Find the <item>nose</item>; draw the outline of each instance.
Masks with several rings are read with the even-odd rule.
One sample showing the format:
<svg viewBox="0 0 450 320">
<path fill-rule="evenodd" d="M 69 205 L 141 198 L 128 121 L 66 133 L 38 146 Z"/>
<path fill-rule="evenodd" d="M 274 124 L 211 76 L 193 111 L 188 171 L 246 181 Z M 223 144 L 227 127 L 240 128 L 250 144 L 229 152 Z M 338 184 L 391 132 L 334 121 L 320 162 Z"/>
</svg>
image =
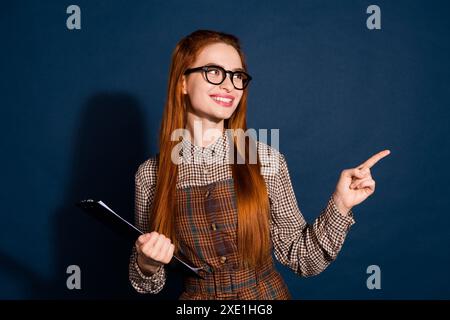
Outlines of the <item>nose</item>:
<svg viewBox="0 0 450 320">
<path fill-rule="evenodd" d="M 234 86 L 231 80 L 231 74 L 229 74 L 227 73 L 224 81 L 220 84 L 220 88 L 224 88 L 225 89 L 229 92 L 234 88 Z"/>
</svg>

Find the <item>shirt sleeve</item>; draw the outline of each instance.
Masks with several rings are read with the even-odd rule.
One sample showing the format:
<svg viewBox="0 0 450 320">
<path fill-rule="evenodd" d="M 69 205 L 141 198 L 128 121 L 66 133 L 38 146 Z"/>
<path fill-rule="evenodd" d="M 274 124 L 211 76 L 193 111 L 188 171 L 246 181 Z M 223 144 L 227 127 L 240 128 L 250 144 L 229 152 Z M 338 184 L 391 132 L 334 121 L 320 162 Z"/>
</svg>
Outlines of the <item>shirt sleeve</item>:
<svg viewBox="0 0 450 320">
<path fill-rule="evenodd" d="M 316 275 L 323 271 L 337 256 L 343 244 L 350 226 L 354 224 L 353 214 L 351 210 L 346 217 L 340 213 L 331 195 L 321 213 L 312 225 L 307 224 L 298 207 L 297 202 L 292 186 L 287 165 L 284 157 L 280 152 L 279 157 L 279 169 L 277 173 L 273 200 L 271 204 L 271 234 L 275 256 L 282 264 L 287 266 L 299 275 L 304 277 Z"/>
<path fill-rule="evenodd" d="M 137 252 L 135 246 L 133 246 L 130 258 L 129 267 L 129 279 L 132 286 L 138 293 L 150 293 L 155 294 L 160 292 L 165 284 L 166 280 L 165 266 L 160 266 L 156 273 L 150 276 L 144 275 L 140 269 L 137 262 Z M 154 196 L 155 186 L 153 182 L 147 187 L 143 184 L 142 179 L 144 175 L 144 165 L 141 165 L 138 170 L 135 176 L 135 225 L 141 230 L 149 230 L 148 216 Z M 145 176 L 147 178 L 152 178 L 149 180 L 156 180 L 151 177 Z"/>
</svg>

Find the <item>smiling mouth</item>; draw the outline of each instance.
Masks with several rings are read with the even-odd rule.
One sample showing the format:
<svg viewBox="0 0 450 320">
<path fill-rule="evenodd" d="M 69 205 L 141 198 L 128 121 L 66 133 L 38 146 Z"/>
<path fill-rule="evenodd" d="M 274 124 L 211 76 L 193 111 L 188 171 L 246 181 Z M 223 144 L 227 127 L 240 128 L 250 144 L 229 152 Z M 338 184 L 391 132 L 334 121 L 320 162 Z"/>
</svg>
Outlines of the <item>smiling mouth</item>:
<svg viewBox="0 0 450 320">
<path fill-rule="evenodd" d="M 228 107 L 232 106 L 233 102 L 234 99 L 227 98 L 214 96 L 210 96 L 216 103 L 222 106 L 224 106 Z"/>
</svg>

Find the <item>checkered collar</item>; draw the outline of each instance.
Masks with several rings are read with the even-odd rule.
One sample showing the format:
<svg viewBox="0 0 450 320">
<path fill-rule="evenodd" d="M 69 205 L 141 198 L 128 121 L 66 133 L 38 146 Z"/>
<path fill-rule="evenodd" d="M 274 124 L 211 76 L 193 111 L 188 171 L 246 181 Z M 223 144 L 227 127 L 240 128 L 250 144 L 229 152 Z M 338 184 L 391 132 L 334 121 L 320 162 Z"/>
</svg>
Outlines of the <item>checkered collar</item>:
<svg viewBox="0 0 450 320">
<path fill-rule="evenodd" d="M 181 146 L 179 154 L 183 158 L 184 152 L 188 153 L 186 159 L 190 159 L 190 155 L 197 159 L 210 160 L 221 160 L 225 159 L 228 154 L 229 142 L 230 136 L 229 138 L 226 130 L 224 130 L 221 136 L 217 138 L 214 142 L 205 147 L 198 146 L 191 142 L 188 138 L 184 137 L 181 142 Z"/>
</svg>

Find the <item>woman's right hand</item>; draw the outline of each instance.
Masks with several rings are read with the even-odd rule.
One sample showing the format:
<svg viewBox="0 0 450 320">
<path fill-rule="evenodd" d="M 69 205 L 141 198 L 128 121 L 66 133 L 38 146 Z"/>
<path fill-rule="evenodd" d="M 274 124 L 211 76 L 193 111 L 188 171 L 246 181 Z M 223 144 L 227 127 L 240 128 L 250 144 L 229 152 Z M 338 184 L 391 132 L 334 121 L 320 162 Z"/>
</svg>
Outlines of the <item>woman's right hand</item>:
<svg viewBox="0 0 450 320">
<path fill-rule="evenodd" d="M 158 233 L 155 231 L 153 232 L 144 234 L 139 237 L 136 242 L 135 245 L 137 253 L 138 253 L 137 262 L 142 272 L 146 275 L 151 275 L 157 272 L 159 267 L 164 264 L 168 264 L 171 260 L 173 256 L 174 250 L 174 246 L 171 242 L 171 240 L 163 235 Z"/>
</svg>

